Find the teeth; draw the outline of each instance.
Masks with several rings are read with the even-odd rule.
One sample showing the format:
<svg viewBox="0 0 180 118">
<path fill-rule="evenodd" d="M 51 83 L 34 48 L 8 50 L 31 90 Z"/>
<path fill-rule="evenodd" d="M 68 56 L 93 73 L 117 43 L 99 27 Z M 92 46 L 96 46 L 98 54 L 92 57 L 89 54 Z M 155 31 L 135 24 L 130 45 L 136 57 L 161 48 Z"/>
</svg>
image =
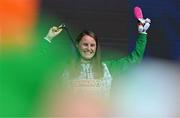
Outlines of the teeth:
<svg viewBox="0 0 180 118">
<path fill-rule="evenodd" d="M 93 52 L 86 52 L 84 53 L 90 54 Z"/>
</svg>

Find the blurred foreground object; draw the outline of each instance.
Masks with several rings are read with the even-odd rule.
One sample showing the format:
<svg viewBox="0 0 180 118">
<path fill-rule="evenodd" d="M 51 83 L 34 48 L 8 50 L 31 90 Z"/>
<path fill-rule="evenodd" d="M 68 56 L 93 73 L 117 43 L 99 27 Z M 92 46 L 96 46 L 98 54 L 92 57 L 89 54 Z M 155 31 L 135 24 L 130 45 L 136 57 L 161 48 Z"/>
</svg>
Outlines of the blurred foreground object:
<svg viewBox="0 0 180 118">
<path fill-rule="evenodd" d="M 24 45 L 28 43 L 30 37 L 29 37 L 35 24 L 37 13 L 38 15 L 38 9 L 39 1 L 37 0 L 1 0 L 0 3 L 0 25 L 0 46 L 3 46 L 7 44 L 12 45 Z"/>
<path fill-rule="evenodd" d="M 179 107 L 180 103 L 180 82 L 179 77 L 180 79 L 179 68 L 178 63 L 174 63 L 162 60 L 145 60 L 144 63 L 135 68 L 128 72 L 125 78 L 126 79 L 119 79 L 116 86 L 116 91 L 112 91 L 114 92 L 114 96 L 113 97 L 114 101 L 113 103 L 114 105 L 112 110 L 113 112 L 112 114 L 116 116 L 127 117 L 127 118 L 132 117 L 154 118 L 178 118 L 180 115 Z"/>
</svg>

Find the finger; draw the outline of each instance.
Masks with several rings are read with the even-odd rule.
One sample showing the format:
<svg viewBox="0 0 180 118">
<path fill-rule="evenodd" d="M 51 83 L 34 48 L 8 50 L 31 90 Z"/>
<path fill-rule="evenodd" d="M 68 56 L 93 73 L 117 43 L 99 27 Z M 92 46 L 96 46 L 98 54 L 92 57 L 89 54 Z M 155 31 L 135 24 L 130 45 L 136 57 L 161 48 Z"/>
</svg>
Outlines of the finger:
<svg viewBox="0 0 180 118">
<path fill-rule="evenodd" d="M 150 28 L 150 23 L 146 23 L 144 26 L 144 29 L 145 31 L 148 30 L 149 26 Z"/>
<path fill-rule="evenodd" d="M 58 34 L 64 29 L 60 28 L 62 29 L 58 29 L 54 32 L 57 34 Z"/>
<path fill-rule="evenodd" d="M 58 28 L 62 28 L 63 25 L 62 24 L 58 26 Z"/>
<path fill-rule="evenodd" d="M 148 18 L 145 19 L 146 23 L 151 23 L 151 20 Z"/>
<path fill-rule="evenodd" d="M 59 29 L 65 28 L 65 25 L 64 24 L 60 24 L 62 25 L 58 26 Z"/>
<path fill-rule="evenodd" d="M 141 24 L 144 24 L 145 23 L 145 19 L 141 18 L 139 19 L 138 19 Z"/>
<path fill-rule="evenodd" d="M 51 28 L 52 33 L 53 32 L 57 32 L 58 28 L 54 26 Z"/>
</svg>

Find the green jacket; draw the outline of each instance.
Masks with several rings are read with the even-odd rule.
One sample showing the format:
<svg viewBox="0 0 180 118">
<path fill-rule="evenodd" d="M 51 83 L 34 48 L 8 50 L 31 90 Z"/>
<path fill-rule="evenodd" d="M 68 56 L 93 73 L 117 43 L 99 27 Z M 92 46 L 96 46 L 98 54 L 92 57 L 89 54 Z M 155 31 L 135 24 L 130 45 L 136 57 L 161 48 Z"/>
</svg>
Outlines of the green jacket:
<svg viewBox="0 0 180 118">
<path fill-rule="evenodd" d="M 127 69 L 133 65 L 138 63 L 142 60 L 146 46 L 147 40 L 147 34 L 139 34 L 138 38 L 137 39 L 135 48 L 128 56 L 115 60 L 105 61 L 104 63 L 108 66 L 109 72 L 110 70 L 111 75 L 116 75 L 127 70 Z"/>
<path fill-rule="evenodd" d="M 140 33 L 136 41 L 136 45 L 133 51 L 127 56 L 119 59 L 113 60 L 104 61 L 103 63 L 107 66 L 109 71 L 113 78 L 116 78 L 113 76 L 117 76 L 123 72 L 127 71 L 133 65 L 137 64 L 142 60 L 146 46 L 147 40 L 147 34 L 144 34 Z M 67 51 L 67 49 L 70 49 L 70 45 L 68 48 L 68 46 L 70 42 L 62 42 L 62 41 L 62 40 L 55 40 L 56 41 L 50 44 L 46 41 L 43 42 L 43 48 L 41 48 L 41 50 L 44 54 L 45 51 L 45 55 L 49 55 L 47 60 L 52 60 L 49 62 L 53 63 L 53 62 L 55 63 L 60 61 L 63 65 L 63 63 L 68 63 L 68 61 L 66 61 L 70 58 L 74 58 L 67 55 L 70 54 L 70 56 L 72 52 L 71 50 Z M 50 49 L 51 50 L 49 54 L 47 53 Z M 68 41 L 67 40 L 63 40 L 63 41 Z M 58 41 L 61 41 L 61 42 L 56 42 Z M 63 45 L 58 45 L 61 44 Z M 65 58 L 67 59 L 64 59 Z M 50 63 L 49 64 L 50 66 Z"/>
</svg>

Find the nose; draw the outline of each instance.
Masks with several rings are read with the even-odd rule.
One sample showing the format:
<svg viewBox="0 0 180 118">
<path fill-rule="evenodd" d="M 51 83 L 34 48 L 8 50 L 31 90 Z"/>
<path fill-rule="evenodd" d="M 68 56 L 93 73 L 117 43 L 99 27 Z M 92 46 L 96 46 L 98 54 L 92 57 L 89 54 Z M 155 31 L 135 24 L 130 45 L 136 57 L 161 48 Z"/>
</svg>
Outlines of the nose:
<svg viewBox="0 0 180 118">
<path fill-rule="evenodd" d="M 91 49 L 91 46 L 89 45 L 88 44 L 87 48 L 90 52 Z"/>
</svg>

